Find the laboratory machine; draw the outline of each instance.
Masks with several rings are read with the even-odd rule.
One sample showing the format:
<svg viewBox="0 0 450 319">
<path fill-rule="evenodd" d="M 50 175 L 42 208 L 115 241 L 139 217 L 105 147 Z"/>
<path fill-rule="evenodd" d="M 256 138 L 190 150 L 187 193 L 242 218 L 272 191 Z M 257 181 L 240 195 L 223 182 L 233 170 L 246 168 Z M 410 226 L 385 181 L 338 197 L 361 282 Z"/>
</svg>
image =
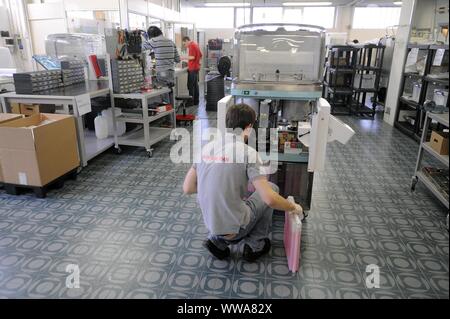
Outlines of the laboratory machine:
<svg viewBox="0 0 450 319">
<path fill-rule="evenodd" d="M 257 120 L 255 124 L 256 146 L 264 163 L 275 163 L 275 167 L 268 176 L 270 180 L 279 186 L 281 195 L 285 197 L 291 196 L 307 210 L 310 210 L 314 173 L 323 169 L 324 165 L 327 143 L 336 140 L 344 144 L 348 142 L 354 133 L 353 129 L 331 115 L 329 103 L 321 97 L 321 83 L 325 50 L 325 30 L 318 26 L 295 24 L 254 24 L 239 27 L 235 32 L 234 43 L 233 80 L 230 95 L 226 96 L 218 102 L 217 118 L 219 131 L 226 132 L 225 121 L 226 111 L 232 104 L 243 103 L 250 105 L 257 113 Z M 275 139 L 269 132 L 276 132 Z M 268 134 L 260 134 L 266 130 Z"/>
</svg>

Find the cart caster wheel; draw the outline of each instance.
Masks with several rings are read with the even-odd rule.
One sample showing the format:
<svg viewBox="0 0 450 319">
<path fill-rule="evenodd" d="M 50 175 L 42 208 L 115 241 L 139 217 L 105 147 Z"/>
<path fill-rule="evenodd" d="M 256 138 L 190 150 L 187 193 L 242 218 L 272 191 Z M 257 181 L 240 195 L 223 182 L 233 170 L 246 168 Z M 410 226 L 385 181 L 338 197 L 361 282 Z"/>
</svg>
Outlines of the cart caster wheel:
<svg viewBox="0 0 450 319">
<path fill-rule="evenodd" d="M 153 151 L 151 150 L 149 151 L 147 151 L 147 156 L 150 158 L 154 157 L 153 156 Z"/>
<path fill-rule="evenodd" d="M 115 148 L 115 153 L 117 154 L 121 154 L 122 153 L 122 149 L 119 147 L 117 148 Z"/>
<path fill-rule="evenodd" d="M 411 191 L 415 191 L 416 185 L 418 181 L 418 177 L 414 176 L 413 178 L 412 176 L 411 185 Z"/>
</svg>

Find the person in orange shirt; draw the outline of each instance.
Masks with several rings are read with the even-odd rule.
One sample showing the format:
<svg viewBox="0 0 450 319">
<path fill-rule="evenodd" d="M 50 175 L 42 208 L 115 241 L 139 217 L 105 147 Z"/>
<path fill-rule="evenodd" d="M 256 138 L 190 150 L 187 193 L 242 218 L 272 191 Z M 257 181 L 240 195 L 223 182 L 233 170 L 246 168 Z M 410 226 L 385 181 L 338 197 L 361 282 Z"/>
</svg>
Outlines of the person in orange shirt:
<svg viewBox="0 0 450 319">
<path fill-rule="evenodd" d="M 199 88 L 198 84 L 199 78 L 200 62 L 202 57 L 202 53 L 197 43 L 193 41 L 186 35 L 183 39 L 183 44 L 188 51 L 188 58 L 187 56 L 188 64 L 188 80 L 187 84 L 190 96 L 192 96 L 193 100 L 193 105 L 199 105 Z"/>
</svg>

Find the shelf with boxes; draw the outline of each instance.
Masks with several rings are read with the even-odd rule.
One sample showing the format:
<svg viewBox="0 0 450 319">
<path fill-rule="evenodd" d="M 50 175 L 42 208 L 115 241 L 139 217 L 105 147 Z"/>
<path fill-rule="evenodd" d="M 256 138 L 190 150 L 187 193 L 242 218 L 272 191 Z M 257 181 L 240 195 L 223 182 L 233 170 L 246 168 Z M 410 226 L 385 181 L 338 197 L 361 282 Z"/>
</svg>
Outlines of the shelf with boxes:
<svg viewBox="0 0 450 319">
<path fill-rule="evenodd" d="M 448 91 L 449 87 L 448 83 L 449 79 L 448 67 L 449 67 L 448 45 L 420 45 L 410 44 L 408 47 L 408 52 L 399 101 L 399 106 L 396 115 L 394 125 L 407 135 L 419 141 L 421 136 L 425 120 L 425 115 L 427 111 L 436 112 L 448 112 Z M 429 127 L 435 126 L 434 121 Z"/>
<path fill-rule="evenodd" d="M 448 126 L 449 128 L 449 113 L 438 114 L 427 112 L 425 116 L 423 132 L 421 137 L 419 151 L 416 164 L 415 171 L 411 184 L 411 190 L 415 190 L 417 182 L 420 181 L 448 208 L 449 208 L 449 141 Z M 437 164 L 433 164 L 433 166 L 423 166 L 422 164 L 425 153 L 439 161 L 441 165 Z M 437 123 L 445 129 L 433 129 L 428 139 L 428 129 L 430 129 L 432 121 Z"/>
<path fill-rule="evenodd" d="M 61 61 L 61 69 L 53 70 L 48 70 L 28 72 L 18 73 L 13 74 L 15 90 L 16 94 L 41 94 L 51 90 L 69 86 L 74 84 L 83 82 L 86 80 L 85 71 L 85 63 L 81 60 L 72 59 Z"/>
<path fill-rule="evenodd" d="M 65 86 L 83 82 L 85 81 L 85 70 L 84 72 L 85 65 L 83 61 L 81 60 L 69 60 L 65 61 L 61 61 L 61 66 L 62 80 Z"/>
<path fill-rule="evenodd" d="M 13 76 L 15 89 L 16 93 L 21 94 L 32 94 L 53 89 L 61 87 L 64 85 L 62 79 L 61 70 L 46 70 L 44 71 L 39 71 L 19 73 L 14 73 Z"/>
<path fill-rule="evenodd" d="M 111 63 L 112 80 L 113 88 L 114 93 L 120 94 L 135 93 L 140 92 L 144 84 L 143 69 L 138 59 L 121 60 L 113 59 L 112 58 Z"/>
</svg>

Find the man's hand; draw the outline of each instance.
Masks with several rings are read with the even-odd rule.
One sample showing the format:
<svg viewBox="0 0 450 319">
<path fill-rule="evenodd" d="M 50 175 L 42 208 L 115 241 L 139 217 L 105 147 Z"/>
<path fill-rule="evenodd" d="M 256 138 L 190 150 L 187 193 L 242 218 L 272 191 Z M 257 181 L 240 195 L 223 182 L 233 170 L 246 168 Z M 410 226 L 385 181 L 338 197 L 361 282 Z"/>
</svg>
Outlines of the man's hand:
<svg viewBox="0 0 450 319">
<path fill-rule="evenodd" d="M 302 206 L 296 203 L 294 203 L 295 209 L 291 211 L 288 212 L 291 214 L 295 214 L 299 215 L 300 218 L 303 218 L 303 210 Z"/>
</svg>

